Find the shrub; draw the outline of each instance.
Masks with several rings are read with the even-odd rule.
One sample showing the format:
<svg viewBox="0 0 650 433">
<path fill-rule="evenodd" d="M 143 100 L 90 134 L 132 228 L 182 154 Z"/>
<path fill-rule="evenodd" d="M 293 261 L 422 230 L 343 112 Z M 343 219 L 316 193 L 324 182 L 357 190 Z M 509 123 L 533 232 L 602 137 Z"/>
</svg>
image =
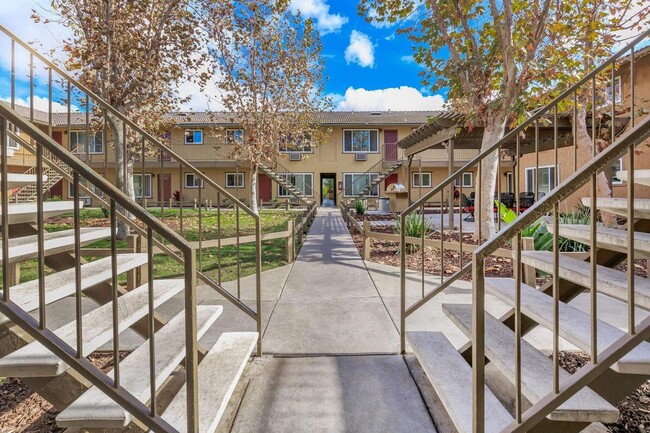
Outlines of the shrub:
<svg viewBox="0 0 650 433">
<path fill-rule="evenodd" d="M 432 221 L 416 214 L 410 214 L 405 219 L 405 223 L 404 232 L 406 237 L 414 237 L 421 238 L 424 234 L 425 238 L 432 229 Z M 407 244 L 407 250 L 410 252 L 418 251 L 419 245 L 415 244 Z M 395 229 L 396 233 L 401 233 L 401 219 L 397 217 Z"/>
<path fill-rule="evenodd" d="M 355 203 L 355 208 L 356 214 L 361 216 L 365 214 L 366 208 L 365 210 L 365 206 L 362 200 L 356 200 Z"/>
<path fill-rule="evenodd" d="M 47 201 L 61 201 L 62 199 L 62 197 L 58 195 L 54 195 L 44 200 Z"/>
</svg>

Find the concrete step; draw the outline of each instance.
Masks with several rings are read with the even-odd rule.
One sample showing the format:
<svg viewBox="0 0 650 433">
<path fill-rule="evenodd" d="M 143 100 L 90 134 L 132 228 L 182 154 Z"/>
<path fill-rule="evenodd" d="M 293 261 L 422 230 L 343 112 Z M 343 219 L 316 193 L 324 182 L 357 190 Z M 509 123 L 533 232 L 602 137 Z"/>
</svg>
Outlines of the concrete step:
<svg viewBox="0 0 650 433">
<path fill-rule="evenodd" d="M 627 245 L 628 233 L 626 230 L 597 226 L 597 247 L 623 253 L 627 253 Z M 580 242 L 587 245 L 591 245 L 591 229 L 589 225 L 577 224 L 560 224 L 559 229 L 560 236 Z M 634 232 L 634 236 L 635 258 L 645 258 L 650 257 L 650 233 Z M 553 224 L 547 224 L 548 230 L 553 234 Z"/>
<path fill-rule="evenodd" d="M 415 332 L 407 332 L 406 337 L 417 359 L 432 385 L 437 395 L 459 433 L 472 433 L 472 370 L 469 365 L 442 333 L 418 331 Z M 492 392 L 486 386 L 485 391 L 485 432 L 500 432 L 514 419 Z"/>
<path fill-rule="evenodd" d="M 9 241 L 9 263 L 15 263 L 38 257 L 38 235 L 32 235 L 11 239 Z M 75 240 L 74 229 L 54 232 L 46 232 L 44 235 L 44 241 L 45 255 L 47 256 L 64 252 L 69 252 L 73 250 L 75 245 Z M 111 228 L 80 228 L 80 243 L 82 246 L 96 241 L 111 237 Z M 2 249 L 0 247 L 0 264 L 1 262 Z"/>
<path fill-rule="evenodd" d="M 74 294 L 76 289 L 75 268 L 67 270 L 46 276 L 44 281 L 45 289 L 45 303 L 49 304 Z M 112 275 L 111 267 L 112 263 L 111 256 L 81 265 L 81 291 L 85 290 L 99 283 L 110 280 Z M 28 313 L 39 308 L 39 280 L 33 280 L 10 288 L 11 301 Z M 120 274 L 143 265 L 147 263 L 147 254 L 118 254 L 117 259 L 117 273 Z M 4 315 L 0 314 L 0 325 L 9 321 Z"/>
<path fill-rule="evenodd" d="M 132 419 L 131 415 L 124 409 L 96 387 L 91 387 L 68 407 L 56 417 L 57 426 L 65 428 L 95 429 L 121 429 L 129 425 Z M 185 330 L 185 313 L 182 311 L 155 334 L 155 381 L 157 389 L 163 385 L 167 379 L 178 366 L 185 356 L 185 342 L 183 337 Z M 148 339 L 120 363 L 121 383 L 125 389 L 141 402 L 146 403 L 150 402 L 150 383 L 149 366 L 150 358 Z M 197 338 L 201 338 L 214 323 L 222 312 L 223 306 L 197 306 Z"/>
<path fill-rule="evenodd" d="M 650 170 L 644 170 L 634 169 L 634 183 L 639 185 L 650 186 Z M 628 180 L 628 171 L 626 170 L 616 172 L 616 177 L 621 180 L 627 182 Z"/>
<path fill-rule="evenodd" d="M 626 273 L 599 265 L 597 265 L 597 291 L 627 302 L 628 285 Z M 559 268 L 560 278 L 576 283 L 586 288 L 590 288 L 591 278 L 591 263 L 568 256 L 560 256 Z M 553 253 L 544 251 L 522 251 L 522 262 L 547 273 L 552 273 L 553 267 Z M 635 303 L 642 308 L 650 309 L 650 279 L 636 276 L 635 281 Z"/>
<path fill-rule="evenodd" d="M 598 209 L 623 217 L 627 217 L 628 198 L 602 198 L 598 197 L 596 204 Z M 650 199 L 635 199 L 634 204 L 634 214 L 636 219 L 650 219 Z M 589 198 L 582 198 L 581 201 L 585 206 L 590 207 L 591 199 Z"/>
<path fill-rule="evenodd" d="M 560 303 L 559 313 L 560 329 L 560 336 L 566 340 L 587 353 L 591 351 L 591 316 L 564 303 Z M 529 286 L 522 284 L 521 289 L 521 312 L 549 330 L 553 330 L 553 301 L 551 297 Z M 611 367 L 621 373 L 650 375 L 650 343 L 645 342 L 631 351 Z M 485 281 L 487 290 L 514 308 L 515 280 L 510 278 L 486 278 Z M 597 340 L 599 354 L 605 349 L 625 335 L 623 331 L 598 319 Z"/>
<path fill-rule="evenodd" d="M 0 376 L 11 377 L 53 377 L 61 374 L 69 368 L 65 363 L 37 342 L 33 342 L 0 359 Z M 112 306 L 110 302 L 82 316 L 83 345 L 83 356 L 87 355 L 112 339 Z M 118 323 L 120 332 L 124 331 L 138 320 L 146 315 L 148 311 L 148 285 L 144 284 L 138 288 L 120 297 L 118 303 L 119 312 Z M 183 290 L 184 280 L 155 280 L 154 285 L 154 307 L 159 306 Z M 72 321 L 53 332 L 72 348 L 76 347 L 76 322 L 72 316 Z"/>
<path fill-rule="evenodd" d="M 37 176 L 32 174 L 12 173 L 7 173 L 8 187 L 10 189 L 20 188 L 32 184 L 36 184 L 37 180 Z M 47 182 L 47 175 L 42 175 L 43 182 Z"/>
<path fill-rule="evenodd" d="M 548 418 L 555 421 L 572 422 L 594 422 L 613 423 L 618 420 L 619 413 L 617 409 L 589 388 L 584 388 L 551 413 Z M 548 394 L 552 393 L 553 363 L 550 359 L 527 342 L 521 339 L 521 377 L 522 393 L 532 404 L 536 403 Z M 515 380 L 516 360 L 515 355 L 515 333 L 492 315 L 486 313 L 485 322 L 485 346 L 486 356 L 507 379 L 515 386 Z M 472 332 L 472 305 L 443 304 L 442 308 L 445 313 L 461 330 L 465 335 L 471 338 Z M 560 381 L 572 376 L 560 368 Z"/>
<path fill-rule="evenodd" d="M 228 332 L 222 334 L 216 343 L 200 363 L 198 374 L 199 401 L 198 403 L 199 423 L 198 433 L 211 433 L 215 431 L 247 363 L 256 345 L 258 338 L 258 332 Z M 186 388 L 184 385 L 161 416 L 180 432 L 187 432 L 187 417 Z"/>
<path fill-rule="evenodd" d="M 625 332 L 628 330 L 628 304 L 603 294 L 597 294 L 597 300 L 598 318 L 603 321 Z M 591 295 L 588 293 L 581 293 L 569 302 L 569 305 L 590 315 L 591 307 Z M 635 321 L 637 325 L 650 315 L 650 311 L 637 307 L 635 309 Z"/>
<path fill-rule="evenodd" d="M 9 224 L 35 223 L 37 218 L 37 203 L 33 202 L 34 203 L 9 203 Z M 51 201 L 43 203 L 44 219 L 50 218 L 74 211 L 74 201 Z M 80 200 L 80 207 L 83 208 L 83 202 Z M 0 217 L 2 211 L 0 208 Z"/>
</svg>

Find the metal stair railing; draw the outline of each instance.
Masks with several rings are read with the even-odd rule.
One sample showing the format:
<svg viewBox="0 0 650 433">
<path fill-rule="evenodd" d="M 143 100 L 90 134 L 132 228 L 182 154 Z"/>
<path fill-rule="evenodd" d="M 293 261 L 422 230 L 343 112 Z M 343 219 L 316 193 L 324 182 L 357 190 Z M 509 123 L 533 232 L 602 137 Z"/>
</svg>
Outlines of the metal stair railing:
<svg viewBox="0 0 650 433">
<path fill-rule="evenodd" d="M 314 178 L 311 185 L 307 183 L 299 177 L 300 173 L 292 172 L 277 161 L 274 161 L 271 165 L 263 164 L 259 164 L 259 167 L 277 184 L 291 195 L 303 203 L 308 206 L 317 201 L 318 195 L 318 189 L 313 186 Z"/>
<path fill-rule="evenodd" d="M 206 199 L 204 189 L 209 188 L 219 204 L 216 211 L 219 222 L 223 212 L 234 212 L 236 223 L 236 293 L 232 293 L 222 285 L 222 249 L 220 243 L 216 250 L 218 264 L 216 271 L 203 271 L 202 241 L 204 236 L 203 205 L 197 208 L 198 244 L 195 276 L 255 321 L 259 337 L 257 351 L 258 357 L 262 352 L 261 278 L 261 221 L 259 216 L 240 200 L 199 169 L 193 166 L 167 145 L 132 121 L 91 90 L 0 24 L 0 38 L 3 34 L 9 38 L 11 50 L 10 80 L 11 93 L 8 106 L 13 110 L 16 106 L 16 49 L 24 50 L 29 62 L 29 110 L 28 121 L 33 124 L 35 117 L 35 109 L 33 104 L 37 82 L 48 91 L 47 130 L 51 137 L 54 124 L 53 117 L 54 91 L 63 95 L 58 103 L 66 108 L 66 129 L 69 138 L 72 129 L 73 101 L 82 109 L 76 116 L 83 116 L 86 142 L 83 148 L 86 153 L 85 158 L 77 153 L 78 160 L 90 161 L 90 132 L 99 125 L 103 127 L 104 138 L 108 138 L 108 121 L 109 115 L 121 123 L 122 141 L 123 166 L 113 168 L 127 171 L 131 159 L 133 172 L 138 167 L 143 175 L 148 168 L 162 180 L 173 172 L 180 174 L 178 209 L 181 236 L 185 236 L 184 223 L 188 218 L 184 213 L 183 203 L 185 174 L 192 173 L 196 182 L 191 191 L 195 192 L 200 204 Z M 242 277 L 241 254 L 241 241 L 242 233 L 239 229 L 245 218 L 253 219 L 255 249 L 256 302 L 254 310 L 241 300 L 241 281 Z M 216 234 L 217 242 L 231 235 L 224 233 L 219 223 Z M 46 71 L 43 78 L 35 76 L 37 63 Z M 108 146 L 104 142 L 104 167 L 108 166 Z M 166 200 L 160 199 L 160 212 L 163 219 Z M 221 203 L 227 201 L 231 203 L 232 209 L 222 210 Z M 145 194 L 141 193 L 140 205 L 146 206 Z M 54 157 L 59 155 L 50 149 L 43 149 L 44 153 L 50 151 Z M 163 187 L 159 186 L 159 196 L 163 193 Z M 74 152 L 68 152 L 67 156 L 75 156 Z M 160 165 L 152 166 L 152 160 Z M 56 158 L 50 160 L 56 163 Z"/>
<path fill-rule="evenodd" d="M 19 126 L 22 132 L 30 137 L 36 148 L 36 172 L 38 189 L 42 191 L 43 155 L 46 150 L 68 165 L 72 174 L 75 193 L 73 214 L 75 243 L 75 255 L 79 258 L 81 241 L 80 226 L 79 180 L 80 176 L 106 195 L 110 204 L 111 232 L 116 233 L 117 206 L 121 207 L 147 229 L 149 276 L 153 277 L 153 243 L 154 235 L 165 239 L 179 251 L 183 261 L 183 279 L 185 286 L 185 366 L 187 377 L 188 431 L 198 431 L 198 391 L 197 387 L 198 361 L 196 278 L 195 269 L 196 255 L 189 243 L 68 151 L 59 145 L 36 126 L 5 105 L 0 105 L 0 146 L 3 150 L 0 156 L 0 196 L 2 200 L 1 226 L 3 263 L 9 263 L 10 220 L 8 197 L 8 156 L 4 150 L 8 136 L 8 123 Z M 75 292 L 77 344 L 74 348 L 55 334 L 47 325 L 46 294 L 45 290 L 44 199 L 42 194 L 38 194 L 36 205 L 37 244 L 39 268 L 37 277 L 39 285 L 38 297 L 39 315 L 36 319 L 12 301 L 8 272 L 2 274 L 2 295 L 0 301 L 0 311 L 13 322 L 93 385 L 97 387 L 146 426 L 156 432 L 176 432 L 174 428 L 157 414 L 155 375 L 150 382 L 152 400 L 149 406 L 141 402 L 122 387 L 119 378 L 120 371 L 118 299 L 117 251 L 115 235 L 111 239 L 113 327 L 113 377 L 109 376 L 85 358 L 83 343 L 81 273 L 81 261 L 77 260 L 75 266 Z M 155 366 L 153 284 L 153 278 L 148 278 L 149 301 L 148 326 L 151 353 L 150 370 Z"/>
<path fill-rule="evenodd" d="M 553 257 L 553 291 L 554 309 L 553 350 L 554 369 L 553 382 L 554 395 L 548 399 L 542 407 L 533 408 L 524 414 L 520 411 L 516 421 L 505 431 L 518 432 L 528 431 L 528 427 L 523 419 L 541 419 L 593 380 L 601 372 L 599 368 L 582 375 L 576 382 L 582 385 L 567 391 L 565 383 L 560 383 L 559 367 L 559 279 L 560 249 L 559 245 L 560 203 L 566 199 L 583 186 L 595 182 L 598 173 L 609 169 L 616 160 L 625 154 L 630 155 L 635 152 L 636 147 L 650 138 L 650 116 L 647 116 L 623 135 L 618 140 L 573 174 L 509 225 L 474 251 L 472 260 L 473 288 L 473 318 L 475 325 L 472 340 L 474 377 L 484 377 L 484 365 L 485 265 L 486 258 L 499 247 L 513 241 L 515 262 L 515 332 L 520 340 L 522 265 L 521 259 L 522 247 L 522 232 L 542 216 L 551 212 L 554 236 Z M 592 365 L 606 364 L 611 365 L 645 339 L 636 339 L 625 347 L 601 356 L 597 342 L 597 331 L 598 311 L 595 307 L 591 311 L 591 333 L 593 337 L 590 356 Z M 628 335 L 633 336 L 639 332 L 650 336 L 650 319 L 637 326 L 635 318 L 635 290 L 634 265 L 628 265 Z M 628 197 L 627 212 L 628 216 L 627 243 L 628 264 L 634 262 L 634 228 L 630 222 L 634 220 L 635 206 L 633 197 Z M 592 306 L 596 305 L 598 280 L 595 268 L 597 248 L 590 248 L 592 271 L 589 288 Z M 596 214 L 592 200 L 591 236 L 590 245 L 597 245 Z M 483 397 L 479 395 L 485 384 L 483 380 L 475 384 L 474 397 L 477 407 L 483 403 Z M 521 402 L 521 381 L 517 387 L 517 401 Z M 517 365 L 521 366 L 521 353 L 516 353 Z M 628 182 L 628 188 L 633 189 L 633 182 Z M 634 170 L 628 170 L 632 177 Z"/>
<path fill-rule="evenodd" d="M 438 240 L 425 239 L 433 234 L 422 231 L 416 242 L 402 231 L 400 235 L 400 333 L 402 354 L 405 348 L 406 319 L 438 294 L 463 277 L 471 274 L 474 286 L 472 303 L 474 328 L 472 334 L 472 362 L 475 380 L 473 389 L 474 431 L 483 432 L 486 414 L 484 410 L 484 364 L 485 344 L 484 333 L 485 261 L 490 254 L 509 240 L 516 238 L 513 254 L 515 264 L 513 272 L 519 288 L 521 283 L 521 231 L 543 214 L 552 211 L 554 228 L 554 268 L 556 272 L 559 252 L 557 229 L 560 202 L 591 180 L 590 196 L 592 209 L 597 209 L 596 185 L 598 172 L 608 170 L 615 159 L 627 150 L 629 168 L 634 167 L 634 147 L 650 135 L 648 118 L 636 125 L 635 90 L 635 48 L 650 37 L 650 29 L 641 34 L 546 105 L 536 111 L 520 125 L 463 166 L 406 209 L 400 216 L 401 227 L 405 227 L 408 218 L 416 218 L 423 222 L 426 217 L 424 206 L 434 196 L 440 196 L 440 245 L 432 247 Z M 495 206 L 501 204 L 501 156 L 504 152 L 512 154 L 514 168 L 515 222 L 503 227 L 499 218 L 497 235 L 485 242 L 478 225 L 478 245 L 473 248 L 473 258 L 464 258 L 472 250 L 464 251 L 463 236 L 468 230 L 463 231 L 463 211 L 467 209 L 462 178 L 465 173 L 473 173 L 480 179 L 482 163 L 488 156 L 497 155 L 498 172 Z M 558 386 L 558 367 L 557 324 L 556 322 L 554 349 L 555 366 L 554 387 L 556 394 L 534 406 L 534 413 L 522 415 L 521 382 L 516 383 L 515 407 L 515 423 L 504 431 L 524 431 L 530 428 L 532 420 L 538 420 L 568 398 Z M 578 100 L 586 100 L 585 107 L 592 141 L 591 148 L 594 159 L 578 168 L 578 144 L 576 136 L 576 122 L 571 122 L 570 130 L 561 137 L 559 129 L 560 110 L 566 109 L 565 115 L 576 119 L 578 115 Z M 444 194 L 456 186 L 459 190 L 460 204 L 458 227 L 460 246 L 456 260 L 445 255 L 445 240 L 443 213 Z M 525 150 L 535 154 L 534 193 L 539 202 L 525 208 L 520 196 L 520 160 Z M 617 76 L 617 63 L 629 59 L 630 94 L 628 105 L 617 107 L 615 86 L 611 86 L 611 95 L 608 99 L 597 83 L 614 83 Z M 406 285 L 407 255 L 417 248 L 419 281 L 421 285 L 421 298 L 410 306 L 406 306 Z M 540 154 L 543 150 L 553 152 L 555 176 L 550 175 L 550 190 L 540 199 L 539 180 Z M 426 292 L 425 261 L 426 245 L 439 259 L 440 283 Z M 573 152 L 573 168 L 571 176 L 563 182 L 559 182 L 558 150 L 562 146 Z M 605 126 L 608 118 L 612 145 L 602 152 L 598 152 L 598 122 Z M 633 171 L 631 168 L 627 186 L 628 200 L 628 221 L 634 221 L 634 184 Z M 514 323 L 518 348 L 521 335 L 520 293 L 517 293 Z M 587 379 L 577 378 L 575 383 L 585 384 L 594 379 L 600 370 L 598 362 L 594 368 L 589 367 L 584 371 Z M 471 205 L 479 223 L 486 217 L 482 213 L 481 192 L 476 192 L 476 202 Z M 633 225 L 628 224 L 628 263 L 634 259 Z M 559 273 L 553 272 L 553 292 L 557 318 Z M 592 281 L 596 281 L 596 248 L 591 248 Z M 634 322 L 633 283 L 630 284 L 630 301 L 629 309 L 630 323 Z M 596 245 L 596 211 L 591 219 L 592 245 Z M 619 128 L 619 118 L 629 116 L 629 124 Z M 628 266 L 628 280 L 632 282 L 634 266 Z M 541 136 L 540 126 L 548 124 L 545 138 Z M 598 354 L 594 343 L 592 359 L 597 360 Z M 604 357 L 601 362 L 613 363 L 616 359 Z M 520 353 L 517 352 L 517 368 L 520 367 Z M 596 317 L 593 313 L 592 318 L 595 329 Z M 456 213 L 450 205 L 451 216 Z M 569 388 L 580 389 L 570 383 Z M 593 300 L 597 290 L 592 290 Z"/>
<path fill-rule="evenodd" d="M 351 186 L 352 196 L 345 197 L 345 188 L 337 193 L 337 202 L 343 205 L 343 202 L 342 198 L 347 198 L 347 201 L 355 201 L 362 198 L 370 193 L 374 187 L 404 164 L 404 160 L 395 156 L 395 160 L 391 160 L 389 161 L 383 158 L 357 177 L 353 182 Z M 368 176 L 372 176 L 370 182 L 367 181 Z M 382 154 L 382 155 L 386 155 L 385 150 Z M 353 193 L 358 190 L 360 190 L 355 194 L 355 193 Z M 364 189 L 358 189 L 362 187 Z"/>
</svg>

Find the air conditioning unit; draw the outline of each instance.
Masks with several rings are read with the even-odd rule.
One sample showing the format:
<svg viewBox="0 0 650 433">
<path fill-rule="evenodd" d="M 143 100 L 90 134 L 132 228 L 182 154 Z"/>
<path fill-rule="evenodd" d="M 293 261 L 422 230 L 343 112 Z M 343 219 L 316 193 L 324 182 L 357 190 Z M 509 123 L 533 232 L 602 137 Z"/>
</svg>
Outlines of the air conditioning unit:
<svg viewBox="0 0 650 433">
<path fill-rule="evenodd" d="M 290 153 L 289 156 L 289 160 L 292 161 L 299 161 L 302 159 L 302 155 L 299 153 Z"/>
<path fill-rule="evenodd" d="M 367 161 L 367 154 L 365 153 L 357 153 L 355 156 L 355 160 L 358 161 Z"/>
<path fill-rule="evenodd" d="M 92 206 L 92 198 L 88 197 L 86 198 L 82 198 L 81 201 L 83 201 L 84 205 L 84 207 L 88 207 Z"/>
</svg>

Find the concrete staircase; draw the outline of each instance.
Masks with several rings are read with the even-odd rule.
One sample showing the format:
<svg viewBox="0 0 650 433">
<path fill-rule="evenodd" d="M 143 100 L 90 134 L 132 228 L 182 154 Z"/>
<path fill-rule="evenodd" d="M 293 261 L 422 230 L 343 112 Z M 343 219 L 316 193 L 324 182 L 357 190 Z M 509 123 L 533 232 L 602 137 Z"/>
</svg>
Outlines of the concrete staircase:
<svg viewBox="0 0 650 433">
<path fill-rule="evenodd" d="M 555 409 L 535 431 L 580 431 L 592 423 L 613 423 L 619 418 L 616 406 L 622 395 L 628 394 L 650 377 L 650 343 L 642 342 L 612 365 L 603 384 L 596 380 Z M 442 405 L 448 421 L 461 433 L 472 431 L 472 369 L 460 352 L 453 347 L 443 334 L 434 332 L 407 332 L 407 340 Z M 512 393 L 503 392 L 504 382 L 513 390 L 517 383 L 515 349 L 516 336 L 507 320 L 512 316 L 512 311 L 499 319 L 485 312 L 485 355 L 493 371 L 499 372 L 487 381 L 485 393 L 485 432 L 501 431 L 514 420 Z M 599 354 L 627 336 L 628 274 L 601 264 L 597 266 L 598 292 L 597 346 Z M 521 339 L 521 387 L 524 409 L 552 394 L 553 364 L 551 358 Z M 559 301 L 559 336 L 586 353 L 591 352 L 593 319 L 589 310 L 589 294 L 582 294 L 572 303 Z M 521 311 L 526 320 L 553 331 L 554 300 L 547 292 L 521 283 Z M 581 287 L 582 293 L 591 286 L 591 263 L 561 254 L 559 266 L 561 280 Z M 597 247 L 600 252 L 611 251 L 626 254 L 628 230 L 597 226 Z M 516 284 L 513 278 L 485 278 L 485 288 L 487 292 L 514 308 Z M 443 304 L 443 311 L 468 338 L 472 336 L 472 307 L 468 305 Z M 650 315 L 650 285 L 647 278 L 635 277 L 636 324 Z M 553 272 L 553 253 L 544 251 L 522 251 L 522 263 L 547 273 Z M 590 225 L 560 224 L 557 235 L 590 245 Z M 627 199 L 599 199 L 596 203 L 600 209 L 614 212 L 623 216 L 627 215 Z M 635 258 L 650 258 L 650 234 L 635 231 Z M 649 219 L 650 199 L 635 199 L 637 219 Z M 645 185 L 646 177 L 635 174 L 635 181 Z M 560 384 L 570 375 L 560 368 Z M 618 173 L 622 179 L 627 179 L 626 173 Z M 583 199 L 583 203 L 588 206 L 591 200 Z"/>
<path fill-rule="evenodd" d="M 276 168 L 280 167 L 280 173 L 268 166 L 260 162 L 258 166 L 261 171 L 272 179 L 274 182 L 287 191 L 294 197 L 304 204 L 309 205 L 313 202 L 313 198 L 307 197 L 291 183 L 286 181 L 285 176 L 292 173 L 278 165 Z M 313 194 L 314 189 L 312 184 L 311 189 Z"/>
<path fill-rule="evenodd" d="M 398 161 L 387 163 L 388 164 L 379 175 L 372 180 L 355 198 L 359 199 L 369 194 L 375 186 L 381 183 L 385 179 L 397 170 L 403 166 L 404 160 L 398 160 Z M 382 160 L 382 164 L 386 165 L 386 163 Z"/>
<path fill-rule="evenodd" d="M 50 329 L 62 342 L 77 348 L 77 324 L 74 311 L 65 318 L 59 316 L 50 320 L 50 308 L 75 296 L 76 286 L 74 262 L 82 260 L 80 287 L 84 297 L 100 305 L 95 309 L 84 312 L 81 320 L 83 357 L 99 350 L 114 338 L 113 307 L 111 302 L 113 267 L 111 256 L 89 261 L 73 257 L 76 241 L 74 229 L 44 233 L 45 264 L 49 268 L 44 280 L 12 281 L 10 291 L 11 301 L 26 314 L 38 315 L 41 284 L 44 288 L 48 322 L 57 323 Z M 62 360 L 4 316 L 0 314 L 0 377 L 17 377 L 63 412 L 56 417 L 58 426 L 83 430 L 98 429 L 109 431 L 137 430 L 148 431 L 146 427 L 102 391 L 88 383 Z M 150 383 L 150 344 L 146 326 L 150 305 L 149 285 L 146 281 L 148 258 L 147 253 L 120 253 L 116 255 L 115 271 L 117 276 L 141 271 L 135 283 L 119 284 L 117 329 L 120 334 L 130 329 L 146 339 L 120 363 L 120 383 L 135 399 L 147 404 L 151 398 Z M 200 432 L 214 432 L 221 420 L 258 340 L 257 332 L 230 332 L 222 334 L 213 346 L 200 349 L 201 358 L 198 374 Z M 182 381 L 185 353 L 185 314 L 183 310 L 167 322 L 154 311 L 156 357 L 154 368 L 156 392 L 165 402 L 158 413 L 178 431 L 185 431 L 187 414 L 185 386 Z M 37 203 L 8 203 L 9 239 L 8 263 L 3 263 L 3 272 L 38 257 L 38 238 L 36 231 Z M 182 294 L 185 284 L 183 279 L 158 279 L 153 282 L 153 307 L 155 311 L 173 297 Z M 197 339 L 205 334 L 217 321 L 223 310 L 222 305 L 198 306 Z M 80 247 L 112 237 L 111 229 L 103 227 L 82 227 L 80 231 Z M 71 201 L 44 202 L 44 218 L 48 218 L 71 213 L 74 207 Z M 8 174 L 8 187 L 34 191 L 35 174 Z"/>
</svg>

